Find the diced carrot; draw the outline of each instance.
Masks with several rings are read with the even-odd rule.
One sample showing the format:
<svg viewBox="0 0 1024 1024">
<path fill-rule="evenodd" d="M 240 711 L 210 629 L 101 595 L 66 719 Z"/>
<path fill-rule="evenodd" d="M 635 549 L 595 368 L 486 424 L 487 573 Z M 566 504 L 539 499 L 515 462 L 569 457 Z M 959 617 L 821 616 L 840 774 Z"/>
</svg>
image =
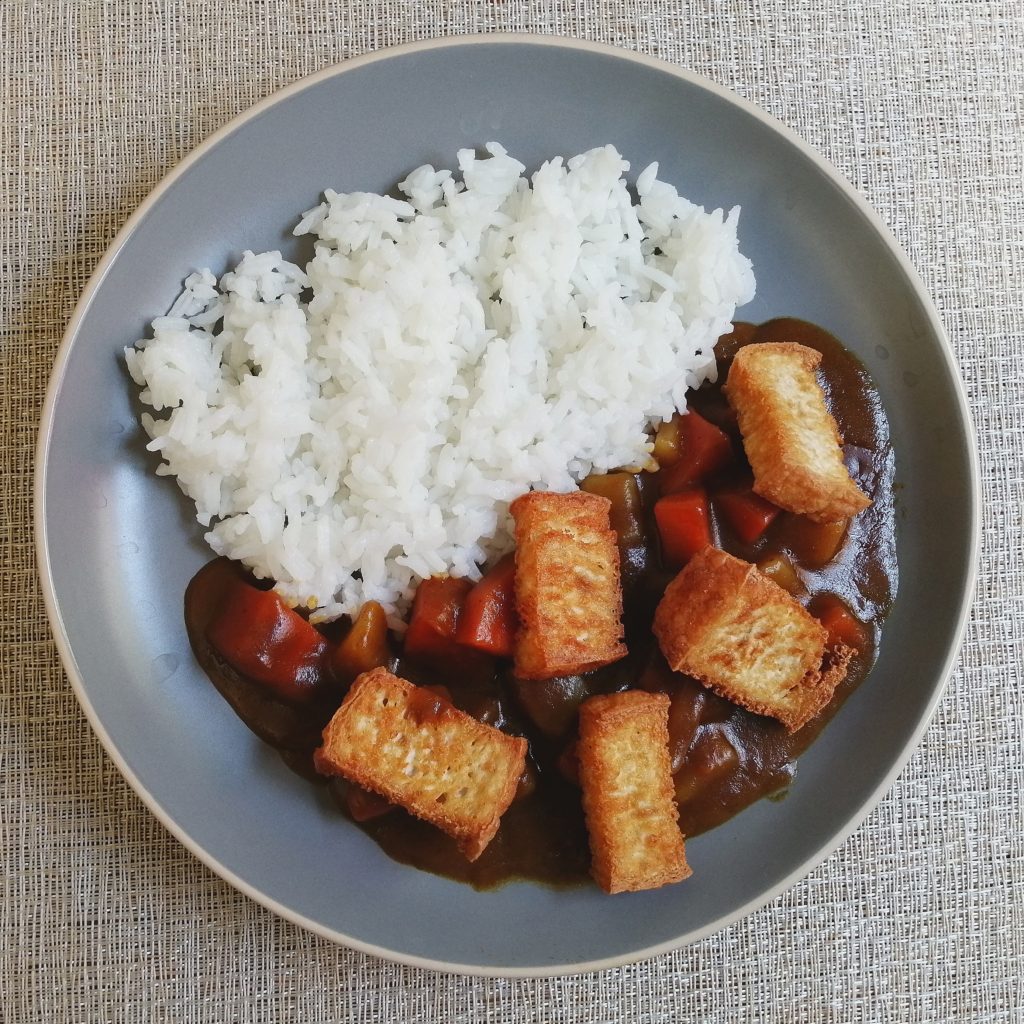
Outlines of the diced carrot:
<svg viewBox="0 0 1024 1024">
<path fill-rule="evenodd" d="M 414 598 L 410 621 L 405 637 L 404 650 L 408 655 L 434 658 L 447 656 L 459 651 L 455 637 L 459 618 L 467 595 L 473 585 L 469 580 L 445 576 L 435 576 L 423 580 L 419 585 Z"/>
<path fill-rule="evenodd" d="M 726 466 L 732 460 L 733 454 L 731 442 L 725 433 L 696 412 L 691 411 L 679 418 L 679 458 L 659 474 L 660 487 L 662 495 L 672 494 L 700 483 Z"/>
<path fill-rule="evenodd" d="M 656 503 L 654 509 L 661 539 L 663 559 L 670 567 L 681 567 L 699 551 L 712 542 L 711 527 L 706 493 L 700 488 L 693 488 L 660 498 Z"/>
<path fill-rule="evenodd" d="M 858 651 L 864 651 L 868 645 L 868 637 L 866 625 L 855 617 L 843 601 L 835 594 L 823 594 L 815 598 L 809 609 L 828 633 L 828 647 L 834 647 L 841 644 Z"/>
<path fill-rule="evenodd" d="M 716 492 L 712 499 L 718 512 L 740 540 L 746 543 L 752 543 L 760 537 L 779 514 L 781 510 L 775 505 L 753 492 L 750 486 L 726 489 Z"/>
<path fill-rule="evenodd" d="M 385 613 L 381 605 L 374 601 L 364 603 L 350 629 L 336 649 L 332 659 L 332 665 L 339 680 L 349 683 L 362 673 L 381 666 L 386 666 L 390 657 L 387 638 L 387 622 Z"/>
<path fill-rule="evenodd" d="M 510 553 L 502 558 L 468 593 L 459 617 L 455 637 L 458 643 L 498 656 L 507 657 L 513 654 L 515 632 L 518 625 L 514 589 L 515 569 L 514 554 Z"/>
<path fill-rule="evenodd" d="M 275 592 L 259 590 L 240 579 L 230 584 L 224 595 L 221 608 L 209 624 L 207 638 L 212 647 L 237 671 L 265 685 L 287 700 L 301 702 L 313 697 L 322 678 L 329 645 L 323 636 L 306 620 L 287 606 Z"/>
</svg>

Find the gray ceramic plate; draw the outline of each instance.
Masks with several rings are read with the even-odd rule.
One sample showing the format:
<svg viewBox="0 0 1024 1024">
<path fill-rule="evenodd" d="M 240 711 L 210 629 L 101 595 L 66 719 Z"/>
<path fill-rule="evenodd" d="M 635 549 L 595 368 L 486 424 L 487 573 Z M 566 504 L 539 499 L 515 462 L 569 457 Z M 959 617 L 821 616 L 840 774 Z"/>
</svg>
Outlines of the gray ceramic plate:
<svg viewBox="0 0 1024 1024">
<path fill-rule="evenodd" d="M 85 290 L 58 355 L 43 416 L 39 448 L 36 513 L 40 572 L 51 621 L 72 685 L 110 756 L 160 820 L 195 854 L 232 884 L 287 918 L 350 946 L 414 964 L 489 974 L 559 973 L 622 963 L 693 941 L 752 911 L 820 863 L 879 801 L 916 744 L 936 704 L 962 635 L 976 558 L 976 469 L 964 397 L 936 313 L 911 267 L 877 217 L 835 171 L 782 126 L 720 87 L 657 61 L 590 44 L 518 36 L 424 43 L 351 61 L 282 90 L 214 135 L 165 179 L 119 234 Z M 901 586 L 876 669 L 805 757 L 787 800 L 761 803 L 687 846 L 694 878 L 664 891 L 611 898 L 590 887 L 561 892 L 522 882 L 484 893 L 394 863 L 248 732 L 195 666 L 182 623 L 182 594 L 191 575 L 209 556 L 174 484 L 151 475 L 120 354 L 170 304 L 193 267 L 225 270 L 245 248 L 297 250 L 289 229 L 325 188 L 386 190 L 422 161 L 451 167 L 457 148 L 499 140 L 528 165 L 612 141 L 637 169 L 657 158 L 662 176 L 704 206 L 742 204 L 741 244 L 757 272 L 758 298 L 741 312 L 745 320 L 792 314 L 822 324 L 846 341 L 874 373 L 889 413 L 899 465 Z"/>
</svg>

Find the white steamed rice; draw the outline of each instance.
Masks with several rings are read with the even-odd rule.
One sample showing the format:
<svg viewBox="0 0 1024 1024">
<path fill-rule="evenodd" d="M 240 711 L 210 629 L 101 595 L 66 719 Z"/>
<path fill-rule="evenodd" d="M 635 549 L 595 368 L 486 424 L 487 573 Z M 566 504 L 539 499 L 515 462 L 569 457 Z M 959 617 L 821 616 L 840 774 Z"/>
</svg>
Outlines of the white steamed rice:
<svg viewBox="0 0 1024 1024">
<path fill-rule="evenodd" d="M 356 613 L 364 600 L 378 600 L 397 626 L 420 579 L 439 572 L 478 579 L 481 566 L 511 547 L 509 501 L 532 488 L 569 491 L 590 472 L 645 464 L 652 446 L 647 429 L 683 406 L 686 391 L 715 375 L 712 345 L 755 290 L 750 263 L 737 249 L 738 210 L 706 212 L 657 179 L 654 163 L 635 179 L 636 205 L 623 177 L 630 165 L 610 146 L 546 163 L 528 180 L 523 166 L 492 142 L 481 159 L 471 149 L 458 152 L 461 181 L 450 171 L 421 166 L 398 186 L 405 198 L 329 191 L 294 231 L 316 235 L 315 256 L 304 270 L 273 253 L 249 253 L 218 282 L 208 269 L 192 274 L 168 315 L 152 321 L 153 336 L 125 352 L 143 402 L 165 416 L 142 415 L 153 449 L 192 501 L 211 547 L 273 580 L 286 601 L 313 609 L 316 620 Z"/>
</svg>

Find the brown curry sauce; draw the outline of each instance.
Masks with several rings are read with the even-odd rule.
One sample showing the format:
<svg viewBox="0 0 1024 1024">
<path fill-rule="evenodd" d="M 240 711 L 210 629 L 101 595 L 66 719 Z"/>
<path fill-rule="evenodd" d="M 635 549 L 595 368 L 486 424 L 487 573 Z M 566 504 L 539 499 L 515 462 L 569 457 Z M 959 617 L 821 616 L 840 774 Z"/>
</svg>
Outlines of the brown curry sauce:
<svg viewBox="0 0 1024 1024">
<path fill-rule="evenodd" d="M 389 668 L 416 684 L 443 687 L 455 705 L 482 721 L 529 739 L 528 769 L 515 802 L 504 815 L 499 833 L 476 862 L 468 863 L 448 836 L 397 808 L 357 824 L 394 859 L 486 889 L 519 877 L 561 886 L 580 883 L 588 877 L 589 850 L 578 788 L 570 782 L 577 709 L 589 696 L 638 687 L 670 694 L 670 750 L 682 831 L 689 837 L 717 825 L 761 797 L 782 795 L 796 773 L 796 760 L 867 674 L 876 657 L 881 625 L 897 589 L 892 455 L 887 423 L 877 392 L 863 367 L 827 331 L 788 317 L 756 326 L 740 323 L 718 342 L 719 380 L 691 394 L 689 405 L 732 437 L 740 465 L 745 465 L 734 417 L 720 389 L 736 347 L 752 342 L 792 341 L 817 349 L 823 356 L 819 377 L 844 441 L 844 453 L 853 478 L 872 499 L 872 506 L 852 520 L 839 553 L 823 566 L 815 560 L 812 523 L 784 511 L 753 545 L 740 542 L 723 522 L 714 521 L 719 546 L 752 563 L 782 553 L 796 566 L 812 612 L 822 595 L 837 595 L 866 628 L 870 642 L 853 657 L 846 679 L 826 710 L 793 735 L 775 720 L 751 714 L 667 667 L 650 629 L 654 608 L 673 573 L 661 566 L 652 509 L 657 495 L 657 474 L 639 474 L 646 520 L 646 544 L 631 549 L 623 570 L 627 658 L 593 673 L 541 681 L 516 681 L 507 662 L 470 654 L 456 667 L 426 664 L 398 655 Z M 321 731 L 343 698 L 343 691 L 326 680 L 314 701 L 292 705 L 231 668 L 210 645 L 205 633 L 229 586 L 243 569 L 219 558 L 199 571 L 185 594 L 185 616 L 190 640 L 200 665 L 245 723 L 304 777 L 329 786 L 343 808 L 345 782 L 320 778 L 311 765 Z M 448 703 L 424 691 L 422 715 L 441 713 Z M 328 640 L 337 641 L 345 623 L 321 627 Z"/>
</svg>

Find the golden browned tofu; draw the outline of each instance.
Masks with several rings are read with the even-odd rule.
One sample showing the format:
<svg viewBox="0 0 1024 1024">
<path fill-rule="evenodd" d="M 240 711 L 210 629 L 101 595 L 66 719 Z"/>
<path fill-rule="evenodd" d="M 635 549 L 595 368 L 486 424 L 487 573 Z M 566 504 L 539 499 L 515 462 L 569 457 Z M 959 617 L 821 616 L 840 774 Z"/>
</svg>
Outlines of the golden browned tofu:
<svg viewBox="0 0 1024 1024">
<path fill-rule="evenodd" d="M 841 439 L 835 420 L 829 412 L 815 373 L 822 356 L 816 351 L 795 343 L 752 344 L 738 350 L 723 390 L 736 413 L 747 457 L 754 472 L 754 491 L 779 506 L 819 522 L 830 522 L 853 516 L 871 503 L 850 477 L 842 458 Z"/>
<path fill-rule="evenodd" d="M 804 725 L 828 703 L 837 685 L 844 679 L 851 651 L 842 647 L 826 652 L 827 631 L 792 596 L 750 564 L 714 547 L 707 547 L 695 556 L 669 585 L 655 613 L 653 629 L 671 669 L 695 677 L 723 697 L 751 711 L 779 719 L 792 733 Z"/>
<path fill-rule="evenodd" d="M 469 716 L 433 692 L 413 685 L 380 667 L 357 677 L 341 706 L 323 731 L 323 745 L 315 751 L 314 762 L 320 774 L 341 776 L 381 796 L 454 837 L 468 860 L 479 856 L 497 832 L 502 815 L 512 801 L 525 766 L 526 739 L 508 735 Z"/>
<path fill-rule="evenodd" d="M 515 593 L 520 626 L 515 643 L 515 673 L 523 679 L 542 679 L 585 672 L 620 659 L 627 653 L 623 638 L 619 552 L 615 534 L 609 524 L 610 501 L 586 492 L 565 493 L 530 492 L 513 501 L 510 509 L 515 520 Z"/>
<path fill-rule="evenodd" d="M 592 875 L 600 886 L 609 893 L 652 889 L 684 879 L 692 873 L 685 858 L 684 839 L 680 831 L 668 747 L 668 723 L 669 697 L 662 693 L 631 691 L 590 698 L 580 708 L 578 755 L 580 781 L 592 856 Z"/>
</svg>

